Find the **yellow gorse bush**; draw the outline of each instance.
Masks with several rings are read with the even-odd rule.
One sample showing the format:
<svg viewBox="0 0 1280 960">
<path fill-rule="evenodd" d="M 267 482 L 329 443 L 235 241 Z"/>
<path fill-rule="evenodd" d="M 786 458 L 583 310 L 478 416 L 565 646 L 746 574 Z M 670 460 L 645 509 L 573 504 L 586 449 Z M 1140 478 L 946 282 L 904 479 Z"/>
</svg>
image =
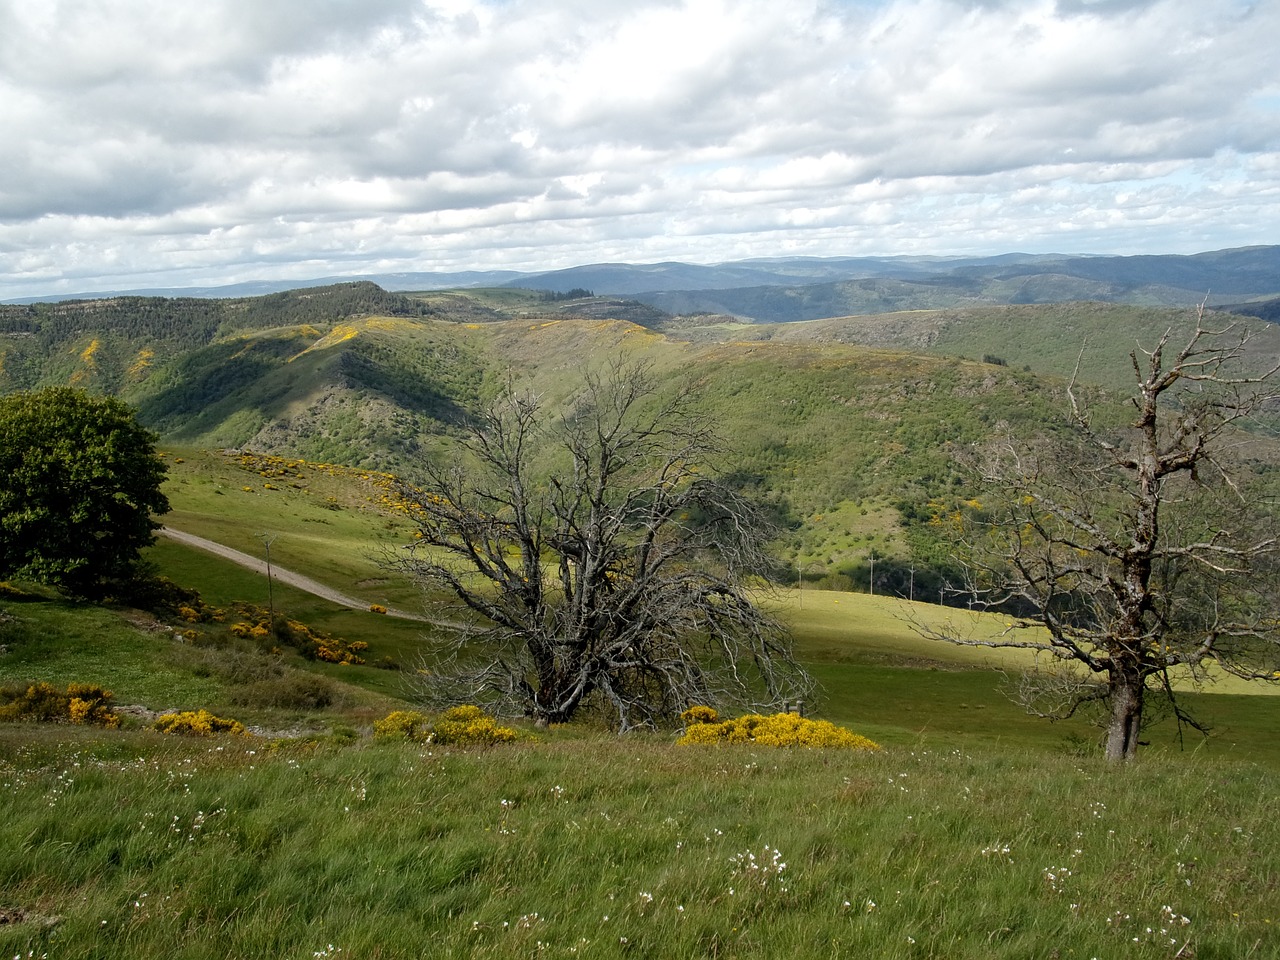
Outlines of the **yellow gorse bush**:
<svg viewBox="0 0 1280 960">
<path fill-rule="evenodd" d="M 110 728 L 118 727 L 120 720 L 112 705 L 113 693 L 97 685 L 73 682 L 63 691 L 46 682 L 38 682 L 22 687 L 0 688 L 0 720 L 19 720 L 42 722 L 66 722 Z"/>
<path fill-rule="evenodd" d="M 446 745 L 491 745 L 513 741 L 519 738 L 518 732 L 511 728 L 498 726 L 494 718 L 477 706 L 465 705 L 447 709 L 432 722 L 428 716 L 417 711 L 395 711 L 373 725 L 374 739 L 400 739 L 428 742 Z"/>
<path fill-rule="evenodd" d="M 879 745 L 865 737 L 826 721 L 809 719 L 793 713 L 766 715 L 751 714 L 719 722 L 715 711 L 705 707 L 694 707 L 682 714 L 687 730 L 676 742 L 681 745 L 698 744 L 750 744 L 775 747 L 836 748 L 859 750 L 880 750 Z"/>
<path fill-rule="evenodd" d="M 497 726 L 495 719 L 476 706 L 467 705 L 447 709 L 436 721 L 433 728 L 433 741 L 442 744 L 469 745 L 488 745 L 515 741 L 519 736 L 513 728 Z"/>
<path fill-rule="evenodd" d="M 429 736 L 430 732 L 429 718 L 421 712 L 408 710 L 399 710 L 374 723 L 373 734 L 375 739 L 423 740 Z"/>
<path fill-rule="evenodd" d="M 247 732 L 246 728 L 236 720 L 218 717 L 205 710 L 172 712 L 161 715 L 154 721 L 153 728 L 161 733 L 197 736 L 208 736 L 219 733 L 246 736 Z"/>
</svg>

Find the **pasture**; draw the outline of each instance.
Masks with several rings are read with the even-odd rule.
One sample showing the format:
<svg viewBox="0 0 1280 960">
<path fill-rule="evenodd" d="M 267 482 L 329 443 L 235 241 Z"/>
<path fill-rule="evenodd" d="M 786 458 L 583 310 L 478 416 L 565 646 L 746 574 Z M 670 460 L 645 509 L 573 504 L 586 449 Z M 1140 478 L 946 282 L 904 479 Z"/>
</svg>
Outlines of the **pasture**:
<svg viewBox="0 0 1280 960">
<path fill-rule="evenodd" d="M 441 640 L 429 624 L 343 609 L 277 582 L 270 591 L 278 611 L 320 630 L 369 644 L 364 666 L 305 661 L 289 650 L 270 655 L 221 639 L 226 624 L 162 624 L 128 609 L 80 606 L 37 593 L 5 593 L 0 683 L 89 681 L 113 689 L 117 702 L 155 710 L 207 708 L 251 724 L 253 737 L 165 737 L 129 716 L 118 731 L 20 723 L 0 724 L 0 956 L 173 958 L 474 957 L 811 958 L 1267 958 L 1280 952 L 1280 820 L 1280 699 L 1225 684 L 1186 697 L 1215 730 L 1208 740 L 1161 722 L 1137 762 L 1119 772 L 1103 763 L 1087 718 L 1056 725 L 1024 715 L 1003 692 L 1020 657 L 923 640 L 911 623 L 969 614 L 881 597 L 807 590 L 770 592 L 763 601 L 793 629 L 799 656 L 824 687 L 816 712 L 882 744 L 878 752 L 675 746 L 676 730 L 620 738 L 588 722 L 532 733 L 516 744 L 483 749 L 371 740 L 372 721 L 406 705 L 416 652 Z M 172 525 L 251 551 L 262 533 L 273 537 L 273 560 L 361 597 L 411 609 L 421 598 L 378 566 L 377 551 L 408 532 L 371 494 L 339 477 L 263 478 L 213 456 L 184 457 L 171 482 Z M 150 553 L 158 569 L 217 607 L 267 602 L 266 579 L 220 558 L 163 540 Z M 320 690 L 325 704 L 289 701 L 289 692 Z M 977 617 L 965 630 L 998 632 L 1000 620 Z"/>
</svg>

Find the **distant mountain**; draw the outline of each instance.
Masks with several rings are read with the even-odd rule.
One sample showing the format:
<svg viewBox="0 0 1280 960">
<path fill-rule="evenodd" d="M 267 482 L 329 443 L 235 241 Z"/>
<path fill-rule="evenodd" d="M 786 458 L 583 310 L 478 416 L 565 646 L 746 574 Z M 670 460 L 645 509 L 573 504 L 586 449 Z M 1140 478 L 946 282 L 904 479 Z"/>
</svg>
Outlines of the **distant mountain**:
<svg viewBox="0 0 1280 960">
<path fill-rule="evenodd" d="M 1182 306 L 1199 303 L 1224 304 L 1273 298 L 1280 293 L 1280 246 L 1245 248 L 1186 256 L 1090 257 L 1013 256 L 979 261 L 932 262 L 933 273 L 909 272 L 920 264 L 898 264 L 896 273 L 787 285 L 767 283 L 751 287 L 685 287 L 633 294 L 642 302 L 675 315 L 726 314 L 756 322 L 787 322 L 900 311 L 972 307 L 982 305 L 1054 303 L 1096 301 L 1149 307 Z"/>
<path fill-rule="evenodd" d="M 780 287 L 869 278 L 922 279 L 962 269 L 995 268 L 1002 264 L 1033 265 L 1042 262 L 1057 262 L 1061 256 L 1016 254 L 979 258 L 895 257 L 824 258 L 805 257 L 756 259 L 708 265 L 669 262 L 637 265 L 624 263 L 592 264 L 515 278 L 504 285 L 557 292 L 580 288 L 615 296 L 632 296 L 670 291 L 712 291 L 770 286 Z"/>
<path fill-rule="evenodd" d="M 634 298 L 659 311 L 677 315 L 725 314 L 756 322 L 784 322 L 908 310 L 958 308 L 980 305 L 1055 303 L 1086 300 L 1155 307 L 1182 306 L 1208 300 L 1213 305 L 1244 304 L 1280 297 L 1280 246 L 1259 246 L 1185 255 L 1095 256 L 1014 253 L 984 257 L 791 257 L 754 259 L 705 265 L 671 262 L 646 264 L 598 263 L 545 272 L 487 271 L 398 273 L 298 281 L 258 282 L 218 287 L 137 291 L 21 299 L 18 303 L 131 295 L 213 298 L 243 297 L 339 282 L 370 281 L 389 291 L 428 291 L 505 287 L 559 294 L 585 289 L 607 298 Z"/>
<path fill-rule="evenodd" d="M 133 289 L 24 297 L 0 301 L 4 304 L 28 304 L 74 300 L 97 300 L 122 296 L 184 298 L 234 298 L 253 297 L 302 289 L 359 282 L 371 282 L 389 291 L 416 291 L 446 289 L 464 289 L 499 286 L 523 274 L 516 271 L 461 271 L 445 273 L 419 272 L 320 278 L 301 280 L 255 281 L 216 286 Z"/>
<path fill-rule="evenodd" d="M 1220 308 L 1241 315 L 1258 317 L 1271 323 L 1280 324 L 1280 297 L 1267 300 L 1247 303 L 1226 305 Z"/>
</svg>

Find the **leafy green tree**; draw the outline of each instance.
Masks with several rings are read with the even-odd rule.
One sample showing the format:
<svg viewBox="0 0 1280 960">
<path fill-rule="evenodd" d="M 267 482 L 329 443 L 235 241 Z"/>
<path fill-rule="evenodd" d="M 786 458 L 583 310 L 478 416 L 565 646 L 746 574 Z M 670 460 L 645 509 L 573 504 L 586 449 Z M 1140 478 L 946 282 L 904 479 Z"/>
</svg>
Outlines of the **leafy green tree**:
<svg viewBox="0 0 1280 960">
<path fill-rule="evenodd" d="M 154 449 L 155 436 L 138 424 L 130 407 L 115 398 L 91 396 L 73 388 L 58 387 L 0 397 L 0 577 L 24 577 L 59 587 L 77 596 L 101 597 L 111 584 L 127 580 L 138 571 L 141 549 L 153 542 L 153 532 L 159 525 L 151 516 L 167 512 L 170 506 L 160 488 L 167 470 Z"/>
</svg>

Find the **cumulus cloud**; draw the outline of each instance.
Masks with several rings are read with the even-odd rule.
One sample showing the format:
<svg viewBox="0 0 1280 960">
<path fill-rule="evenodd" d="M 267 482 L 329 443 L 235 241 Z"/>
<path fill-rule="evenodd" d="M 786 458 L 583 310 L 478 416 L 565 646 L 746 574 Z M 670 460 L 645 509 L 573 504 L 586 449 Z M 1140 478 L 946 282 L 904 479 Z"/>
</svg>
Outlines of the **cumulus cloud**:
<svg viewBox="0 0 1280 960">
<path fill-rule="evenodd" d="M 628 0 L 274 0 L 209 0 L 187 5 L 147 0 L 0 0 L 0 121 L 8 144 L 0 154 L 0 296 L 161 283 L 168 285 L 395 270 L 556 267 L 609 259 L 728 259 L 741 256 L 1044 251 L 1179 252 L 1273 241 L 1280 208 L 1280 93 L 1269 39 L 1280 34 L 1280 0 Z"/>
</svg>

